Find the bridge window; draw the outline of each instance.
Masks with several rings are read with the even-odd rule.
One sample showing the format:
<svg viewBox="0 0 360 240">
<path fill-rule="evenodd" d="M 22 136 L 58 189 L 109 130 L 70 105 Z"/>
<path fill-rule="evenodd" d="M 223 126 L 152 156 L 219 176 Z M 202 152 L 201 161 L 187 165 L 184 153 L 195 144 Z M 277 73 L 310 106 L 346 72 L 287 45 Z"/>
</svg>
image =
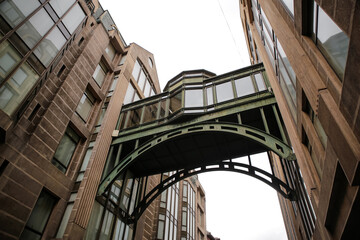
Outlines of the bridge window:
<svg viewBox="0 0 360 240">
<path fill-rule="evenodd" d="M 203 90 L 201 89 L 186 89 L 185 92 L 185 107 L 200 107 L 204 106 L 203 97 Z"/>
<path fill-rule="evenodd" d="M 213 87 L 211 86 L 212 87 L 208 87 L 206 88 L 207 100 L 207 105 L 211 105 L 214 104 L 213 91 Z"/>
<path fill-rule="evenodd" d="M 142 108 L 141 106 L 140 108 L 139 108 L 132 110 L 128 111 L 128 114 L 130 114 L 129 119 L 129 121 L 127 125 L 129 125 L 126 127 L 131 127 L 139 125 L 140 123 Z"/>
<path fill-rule="evenodd" d="M 237 97 L 240 97 L 245 96 L 250 94 L 255 93 L 255 91 L 252 80 L 250 76 L 248 76 L 235 80 L 236 91 L 237 93 Z"/>
<path fill-rule="evenodd" d="M 143 123 L 149 122 L 153 121 L 157 119 L 158 105 L 158 103 L 154 103 L 156 104 L 153 104 L 145 106 L 143 119 Z"/>
<path fill-rule="evenodd" d="M 182 106 L 182 92 L 180 92 L 176 94 L 170 98 L 170 113 L 173 113 L 180 109 Z"/>
<path fill-rule="evenodd" d="M 263 79 L 263 77 L 262 73 L 258 73 L 253 75 L 255 79 L 256 84 L 258 89 L 258 91 L 263 91 L 267 89 L 265 83 Z"/>
<path fill-rule="evenodd" d="M 232 86 L 232 84 L 229 80 L 229 82 L 227 82 L 216 85 L 216 91 L 217 103 L 218 103 L 233 99 L 234 98 L 234 94 Z"/>
</svg>

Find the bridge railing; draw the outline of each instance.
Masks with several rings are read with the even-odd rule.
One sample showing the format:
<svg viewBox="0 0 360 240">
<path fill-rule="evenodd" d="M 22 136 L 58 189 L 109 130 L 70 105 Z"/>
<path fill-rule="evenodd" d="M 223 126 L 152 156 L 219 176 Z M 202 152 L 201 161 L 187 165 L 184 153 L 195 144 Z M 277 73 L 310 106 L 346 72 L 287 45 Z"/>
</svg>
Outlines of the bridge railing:
<svg viewBox="0 0 360 240">
<path fill-rule="evenodd" d="M 234 99 L 247 98 L 253 95 L 267 92 L 270 85 L 268 83 L 264 69 L 262 65 L 256 65 L 248 68 L 239 70 L 226 74 L 206 79 L 199 79 L 199 82 L 184 82 L 175 89 L 129 104 L 123 106 L 117 128 L 120 131 L 145 125 L 156 125 L 164 123 L 166 121 L 174 120 L 181 116 L 188 116 L 202 114 L 217 110 L 232 104 L 234 104 Z"/>
</svg>

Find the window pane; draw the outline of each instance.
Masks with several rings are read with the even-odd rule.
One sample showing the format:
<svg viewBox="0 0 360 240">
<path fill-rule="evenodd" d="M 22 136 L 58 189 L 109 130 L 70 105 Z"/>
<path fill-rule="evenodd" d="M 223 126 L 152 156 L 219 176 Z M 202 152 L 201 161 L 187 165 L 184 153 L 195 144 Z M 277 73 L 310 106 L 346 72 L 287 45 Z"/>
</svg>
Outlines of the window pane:
<svg viewBox="0 0 360 240">
<path fill-rule="evenodd" d="M 110 44 L 106 47 L 105 52 L 107 53 L 111 60 L 113 60 L 115 56 L 116 53 L 114 47 L 113 48 L 112 44 Z"/>
<path fill-rule="evenodd" d="M 20 67 L 14 74 L 0 89 L 0 108 L 6 113 L 11 116 L 22 102 L 37 81 L 39 77 L 31 67 L 25 62 Z"/>
<path fill-rule="evenodd" d="M 340 77 L 343 78 L 347 57 L 348 52 L 349 40 L 348 36 L 341 30 L 323 10 L 319 6 L 318 19 L 318 38 L 323 49 L 323 53 L 326 55 L 327 59 Z"/>
<path fill-rule="evenodd" d="M 156 104 L 149 105 L 145 107 L 144 115 L 143 120 L 144 123 L 156 120 L 157 113 L 158 109 L 158 103 L 154 103 Z"/>
<path fill-rule="evenodd" d="M 0 84 L 4 80 L 9 73 L 13 70 L 18 62 L 20 62 L 21 58 L 19 54 L 16 50 L 8 41 L 4 41 L 0 46 Z"/>
<path fill-rule="evenodd" d="M 261 91 L 266 90 L 266 86 L 264 82 L 263 77 L 261 73 L 258 73 L 254 75 L 257 86 L 259 91 Z"/>
<path fill-rule="evenodd" d="M 201 89 L 195 89 L 191 90 L 187 89 L 186 91 L 185 89 L 185 107 L 201 107 L 204 105 L 203 100 L 203 90 Z"/>
<path fill-rule="evenodd" d="M 106 210 L 103 222 L 102 228 L 100 234 L 100 238 L 98 239 L 107 240 L 105 239 L 110 239 L 111 231 L 113 223 L 114 217 L 114 216 L 111 212 Z"/>
<path fill-rule="evenodd" d="M 150 96 L 150 92 L 151 86 L 149 80 L 148 78 L 145 84 L 144 92 L 143 92 L 145 96 L 145 97 L 149 97 Z"/>
<path fill-rule="evenodd" d="M 133 87 L 131 83 L 129 83 L 126 93 L 123 103 L 126 104 L 131 103 L 134 95 L 135 89 Z"/>
<path fill-rule="evenodd" d="M 16 31 L 29 48 L 33 48 L 38 41 L 43 37 L 54 24 L 53 20 L 50 17 L 44 9 L 41 9 L 33 16 L 23 25 Z"/>
<path fill-rule="evenodd" d="M 121 58 L 119 65 L 123 65 L 126 60 L 126 56 L 128 55 L 123 55 Z"/>
<path fill-rule="evenodd" d="M 58 231 L 56 235 L 56 238 L 62 238 L 66 228 L 68 222 L 70 217 L 71 212 L 73 208 L 74 203 L 71 203 L 67 205 L 65 212 L 62 218 L 61 223 L 59 227 Z"/>
<path fill-rule="evenodd" d="M 77 143 L 66 133 L 61 140 L 59 145 L 55 153 L 54 158 L 58 161 L 56 162 L 60 162 L 62 164 L 60 166 L 58 165 L 53 161 L 58 168 L 64 172 L 65 172 L 68 165 L 72 157 L 74 151 L 76 147 Z"/>
<path fill-rule="evenodd" d="M 158 223 L 158 227 L 157 238 L 159 239 L 163 239 L 164 235 L 164 223 L 163 221 L 159 221 Z"/>
<path fill-rule="evenodd" d="M 142 91 L 143 90 L 146 79 L 146 76 L 144 72 L 142 71 L 141 70 L 140 76 L 138 82 L 139 87 Z"/>
<path fill-rule="evenodd" d="M 50 4 L 53 8 L 59 17 L 63 17 L 62 16 L 69 8 L 75 1 L 76 0 L 51 0 L 50 3 Z"/>
<path fill-rule="evenodd" d="M 228 82 L 217 85 L 216 86 L 216 91 L 217 101 L 218 103 L 229 100 L 234 98 L 234 95 L 231 82 L 230 81 Z"/>
<path fill-rule="evenodd" d="M 290 11 L 292 16 L 294 16 L 294 0 L 282 0 L 282 1 L 286 6 L 289 11 Z"/>
<path fill-rule="evenodd" d="M 61 48 L 62 48 L 66 41 L 65 37 L 63 35 L 57 27 L 55 27 L 49 34 L 46 38 L 42 40 L 40 44 L 34 51 L 34 53 L 43 64 L 47 67 L 55 57 Z"/>
<path fill-rule="evenodd" d="M 139 74 L 141 68 L 139 63 L 140 62 L 136 61 L 133 69 L 132 76 L 134 77 L 135 81 L 137 81 Z"/>
<path fill-rule="evenodd" d="M 26 225 L 26 228 L 33 230 L 42 234 L 45 227 L 49 217 L 56 202 L 56 199 L 52 196 L 46 192 L 42 191 L 31 214 L 29 219 Z M 25 239 L 23 235 L 22 234 L 21 239 Z"/>
<path fill-rule="evenodd" d="M 77 107 L 76 111 L 83 120 L 86 121 L 92 109 L 93 105 L 94 98 L 87 90 L 86 93 L 84 93 Z"/>
<path fill-rule="evenodd" d="M 235 84 L 237 93 L 237 96 L 240 97 L 248 95 L 254 93 L 255 91 L 252 81 L 251 77 L 249 76 L 247 76 L 240 79 L 235 80 Z"/>
<path fill-rule="evenodd" d="M 70 33 L 71 34 L 72 34 L 82 21 L 84 19 L 85 15 L 79 4 L 76 4 L 70 11 L 63 19 L 63 21 L 62 21 Z"/>
<path fill-rule="evenodd" d="M 105 78 L 106 74 L 106 73 L 103 67 L 102 67 L 101 63 L 99 63 L 96 68 L 94 74 L 93 72 L 93 77 L 96 82 L 99 86 L 101 86 Z"/>
<path fill-rule="evenodd" d="M 170 98 L 170 108 L 169 106 L 170 113 L 173 113 L 181 108 L 181 92 L 178 93 Z"/>
<path fill-rule="evenodd" d="M 5 1 L 1 2 L 0 6 L 0 10 L 1 16 L 3 16 L 10 26 L 14 28 L 17 25 L 31 13 L 37 8 L 40 4 L 38 0 L 7 0 L 9 1 Z"/>
<path fill-rule="evenodd" d="M 206 89 L 207 93 L 207 104 L 210 105 L 214 104 L 212 87 L 209 87 Z"/>
</svg>

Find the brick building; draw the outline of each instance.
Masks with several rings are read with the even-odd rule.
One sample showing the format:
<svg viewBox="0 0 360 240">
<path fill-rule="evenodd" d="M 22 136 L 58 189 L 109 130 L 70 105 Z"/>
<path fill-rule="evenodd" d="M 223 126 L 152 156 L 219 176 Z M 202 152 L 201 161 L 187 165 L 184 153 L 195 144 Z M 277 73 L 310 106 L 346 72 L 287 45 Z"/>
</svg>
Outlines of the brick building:
<svg viewBox="0 0 360 240">
<path fill-rule="evenodd" d="M 134 233 L 134 226 L 125 225 L 116 215 L 119 209 L 130 209 L 133 201 L 128 193 L 133 191 L 142 181 L 126 175 L 124 187 L 114 185 L 106 199 L 113 202 L 115 207 L 103 207 L 104 203 L 101 198 L 95 200 L 97 191 L 101 178 L 111 166 L 106 161 L 112 137 L 122 105 L 134 101 L 160 93 L 160 89 L 154 57 L 151 53 L 134 43 L 127 45 L 121 35 L 108 12 L 103 10 L 97 1 L 71 0 L 33 0 L 29 1 L 5 0 L 0 3 L 1 22 L 0 31 L 0 163 L 0 239 L 80 239 L 86 236 L 90 239 L 103 239 L 112 237 L 114 239 L 151 239 L 171 239 L 169 221 L 162 212 L 170 202 L 159 198 L 145 211 Z M 184 231 L 194 239 L 196 234 L 205 234 L 205 194 L 196 177 L 179 183 L 173 188 L 166 191 L 164 196 L 177 193 L 179 201 L 186 188 L 193 197 L 192 214 L 194 219 L 191 231 Z M 159 177 L 155 176 L 149 180 L 148 185 L 155 184 Z M 182 233 L 171 228 L 175 235 Z M 179 218 L 183 205 L 179 204 Z M 198 209 L 202 210 L 202 214 L 196 215 Z M 123 200 L 127 205 L 121 205 Z"/>
<path fill-rule="evenodd" d="M 359 203 L 360 119 L 359 107 L 360 103 L 360 84 L 357 80 L 359 73 L 359 60 L 360 47 L 359 43 L 360 35 L 359 27 L 360 1 L 300 0 L 239 0 L 240 12 L 252 64 L 263 62 L 273 91 L 276 97 L 288 134 L 289 142 L 293 147 L 305 184 L 303 192 L 308 194 L 310 201 L 302 201 L 302 208 L 310 210 L 308 215 L 301 214 L 294 204 L 280 200 L 289 239 L 359 239 L 360 231 L 356 224 L 360 221 Z"/>
</svg>

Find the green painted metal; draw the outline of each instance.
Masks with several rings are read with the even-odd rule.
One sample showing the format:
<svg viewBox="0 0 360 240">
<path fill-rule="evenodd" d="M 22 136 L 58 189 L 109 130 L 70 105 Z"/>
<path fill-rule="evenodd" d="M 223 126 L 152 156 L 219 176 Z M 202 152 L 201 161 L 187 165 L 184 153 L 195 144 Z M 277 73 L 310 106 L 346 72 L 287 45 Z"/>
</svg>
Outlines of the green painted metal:
<svg viewBox="0 0 360 240">
<path fill-rule="evenodd" d="M 159 144 L 162 144 L 168 140 L 181 136 L 197 132 L 224 132 L 238 135 L 254 141 L 262 145 L 267 149 L 274 152 L 282 158 L 288 158 L 292 153 L 292 149 L 280 140 L 265 132 L 248 126 L 236 124 L 224 123 L 199 123 L 179 128 L 167 132 L 140 146 L 125 158 L 117 165 L 113 169 L 105 178 L 100 185 L 99 188 L 98 194 L 101 195 L 120 173 L 127 169 L 137 158 L 139 156 Z"/>
<path fill-rule="evenodd" d="M 156 123 L 141 126 L 131 129 L 125 129 L 119 132 L 119 135 L 113 139 L 112 145 L 113 145 L 147 136 L 154 135 L 163 132 L 174 130 L 180 128 L 207 121 L 223 117 L 229 115 L 243 112 L 252 109 L 260 108 L 265 106 L 270 105 L 276 104 L 276 100 L 272 94 L 268 93 L 262 93 L 251 96 L 244 101 L 244 99 L 237 99 L 232 101 L 232 105 L 223 107 L 219 109 L 212 111 L 207 112 L 199 115 L 190 121 L 173 124 L 171 122 L 165 123 L 159 125 Z M 181 114 L 185 114 L 182 111 Z"/>
</svg>

